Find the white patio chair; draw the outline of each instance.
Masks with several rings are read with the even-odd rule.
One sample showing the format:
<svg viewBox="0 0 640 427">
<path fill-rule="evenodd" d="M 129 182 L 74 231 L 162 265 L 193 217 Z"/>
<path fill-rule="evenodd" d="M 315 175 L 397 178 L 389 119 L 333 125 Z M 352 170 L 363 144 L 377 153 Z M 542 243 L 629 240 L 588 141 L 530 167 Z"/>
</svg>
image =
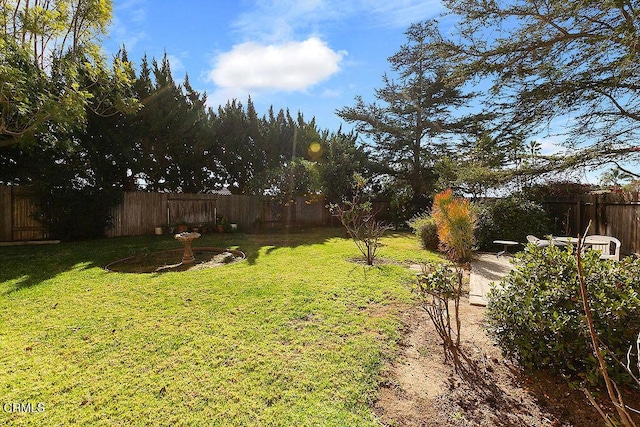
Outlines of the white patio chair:
<svg viewBox="0 0 640 427">
<path fill-rule="evenodd" d="M 546 247 L 548 246 L 552 243 L 548 240 L 541 239 L 533 235 L 527 235 L 526 237 L 528 242 L 533 244 L 539 247 Z"/>
<path fill-rule="evenodd" d="M 610 259 L 618 261 L 620 260 L 620 254 L 621 242 L 617 238 L 610 236 L 596 235 L 585 236 L 584 244 L 591 249 L 601 251 L 600 259 Z"/>
</svg>

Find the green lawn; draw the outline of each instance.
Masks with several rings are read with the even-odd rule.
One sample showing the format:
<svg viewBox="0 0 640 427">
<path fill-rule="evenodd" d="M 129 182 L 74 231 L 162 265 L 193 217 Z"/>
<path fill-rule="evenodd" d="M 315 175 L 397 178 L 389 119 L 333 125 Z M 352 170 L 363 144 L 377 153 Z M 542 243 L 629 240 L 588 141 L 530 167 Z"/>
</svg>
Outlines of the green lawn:
<svg viewBox="0 0 640 427">
<path fill-rule="evenodd" d="M 143 275 L 107 272 L 101 267 L 124 256 L 182 246 L 169 235 L 111 239 L 46 246 L 0 247 L 0 405 L 0 425 L 194 425 L 377 426 L 369 406 L 376 394 L 384 359 L 394 356 L 398 334 L 397 312 L 412 299 L 410 291 L 414 275 L 400 265 L 365 267 L 349 261 L 360 254 L 340 229 L 315 229 L 305 233 L 205 235 L 193 246 L 220 246 L 237 248 L 247 253 L 246 261 L 217 268 L 189 272 Z M 398 261 L 424 261 L 434 256 L 420 249 L 413 235 L 389 233 L 379 256 Z M 30 404 L 33 412 L 19 412 Z"/>
</svg>

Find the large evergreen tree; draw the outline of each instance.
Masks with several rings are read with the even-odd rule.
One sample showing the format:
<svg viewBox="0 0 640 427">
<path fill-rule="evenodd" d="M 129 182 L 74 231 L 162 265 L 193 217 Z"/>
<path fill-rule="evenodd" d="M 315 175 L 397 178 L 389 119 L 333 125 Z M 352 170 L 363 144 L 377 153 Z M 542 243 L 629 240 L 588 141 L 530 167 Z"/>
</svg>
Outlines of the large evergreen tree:
<svg viewBox="0 0 640 427">
<path fill-rule="evenodd" d="M 355 123 L 357 131 L 368 136 L 372 142 L 374 151 L 379 154 L 380 164 L 388 166 L 385 172 L 411 188 L 411 204 L 416 208 L 426 207 L 426 196 L 433 191 L 437 177 L 435 166 L 441 157 L 454 150 L 450 136 L 463 131 L 470 121 L 458 112 L 470 99 L 470 95 L 462 93 L 462 83 L 453 84 L 448 78 L 450 64 L 438 58 L 432 45 L 440 43 L 442 39 L 434 22 L 412 24 L 407 31 L 407 43 L 388 60 L 395 77 L 387 75 L 383 77 L 384 86 L 374 92 L 379 103 L 366 104 L 361 97 L 356 98 L 356 106 L 339 109 L 337 114 L 348 122 Z"/>
<path fill-rule="evenodd" d="M 249 131 L 249 118 L 241 102 L 234 99 L 218 109 L 217 115 L 213 117 L 217 141 L 216 145 L 219 150 L 218 155 L 226 172 L 225 184 L 235 193 L 246 193 L 249 188 L 249 184 L 255 175 L 255 167 L 258 156 L 256 152 L 256 141 Z M 252 114 L 256 111 L 251 108 Z"/>
<path fill-rule="evenodd" d="M 322 185 L 322 191 L 328 202 L 336 203 L 352 199 L 354 189 L 353 185 L 355 173 L 367 179 L 371 177 L 372 162 L 367 148 L 357 143 L 357 135 L 352 132 L 345 134 L 340 129 L 338 132 L 323 136 L 318 155 L 320 181 Z"/>
</svg>

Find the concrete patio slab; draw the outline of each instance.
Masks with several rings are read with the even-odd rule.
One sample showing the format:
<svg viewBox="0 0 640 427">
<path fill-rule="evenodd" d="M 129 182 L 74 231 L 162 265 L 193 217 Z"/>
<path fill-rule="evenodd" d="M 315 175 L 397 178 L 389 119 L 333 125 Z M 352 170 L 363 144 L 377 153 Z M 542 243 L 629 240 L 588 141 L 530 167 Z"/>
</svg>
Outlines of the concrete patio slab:
<svg viewBox="0 0 640 427">
<path fill-rule="evenodd" d="M 486 306 L 488 302 L 487 294 L 490 289 L 490 283 L 494 282 L 498 282 L 507 274 L 511 271 L 513 267 L 510 262 L 511 256 L 497 256 L 491 253 L 481 253 L 477 255 L 477 259 L 471 263 L 470 280 L 470 285 L 469 302 L 473 305 Z"/>
</svg>

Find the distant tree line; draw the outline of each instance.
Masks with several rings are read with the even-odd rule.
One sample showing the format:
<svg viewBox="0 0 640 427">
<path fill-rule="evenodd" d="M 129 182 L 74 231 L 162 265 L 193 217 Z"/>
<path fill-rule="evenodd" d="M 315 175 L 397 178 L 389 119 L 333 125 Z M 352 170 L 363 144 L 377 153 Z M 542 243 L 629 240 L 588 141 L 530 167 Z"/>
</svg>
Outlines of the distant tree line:
<svg viewBox="0 0 640 427">
<path fill-rule="evenodd" d="M 141 106 L 136 112 L 124 111 L 106 115 L 87 109 L 85 125 L 62 129 L 55 128 L 34 135 L 35 143 L 0 146 L 0 183 L 31 185 L 37 189 L 54 234 L 71 238 L 102 235 L 110 208 L 118 203 L 123 191 L 184 192 L 199 193 L 226 188 L 236 194 L 254 194 L 274 197 L 283 205 L 297 196 L 312 198 L 322 194 L 334 202 L 352 194 L 352 175 L 357 171 L 366 174 L 370 169 L 368 152 L 357 143 L 355 133 L 332 132 L 318 129 L 314 119 L 307 121 L 300 111 L 294 118 L 288 110 L 275 111 L 272 106 L 265 115 L 259 116 L 250 97 L 245 105 L 234 99 L 216 110 L 206 105 L 206 96 L 194 90 L 187 75 L 182 84 L 178 84 L 172 75 L 166 54 L 160 61 L 143 59 L 137 76 L 132 66 L 127 67 L 131 84 L 127 95 L 138 100 Z M 114 58 L 114 63 L 131 64 L 124 49 Z M 87 85 L 91 94 L 102 97 L 103 86 Z"/>
</svg>

